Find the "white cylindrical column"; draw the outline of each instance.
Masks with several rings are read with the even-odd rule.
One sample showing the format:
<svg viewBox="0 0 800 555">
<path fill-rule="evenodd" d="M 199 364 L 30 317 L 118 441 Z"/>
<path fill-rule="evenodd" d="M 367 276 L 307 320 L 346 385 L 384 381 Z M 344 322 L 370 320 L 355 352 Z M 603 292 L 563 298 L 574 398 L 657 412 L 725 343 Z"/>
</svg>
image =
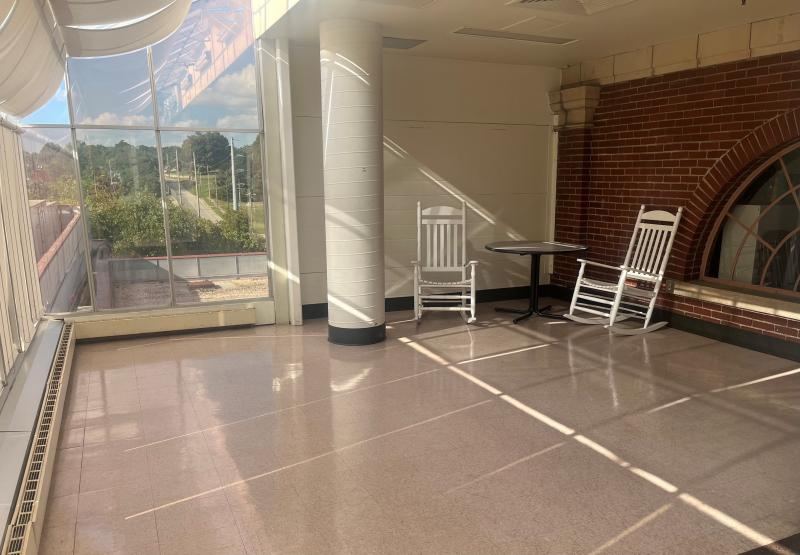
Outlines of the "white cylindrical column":
<svg viewBox="0 0 800 555">
<path fill-rule="evenodd" d="M 340 344 L 359 345 L 385 340 L 384 282 L 384 217 L 382 83 L 382 33 L 379 24 L 357 20 L 342 19 L 322 22 L 320 28 L 322 118 L 329 334 L 329 341 Z"/>
</svg>

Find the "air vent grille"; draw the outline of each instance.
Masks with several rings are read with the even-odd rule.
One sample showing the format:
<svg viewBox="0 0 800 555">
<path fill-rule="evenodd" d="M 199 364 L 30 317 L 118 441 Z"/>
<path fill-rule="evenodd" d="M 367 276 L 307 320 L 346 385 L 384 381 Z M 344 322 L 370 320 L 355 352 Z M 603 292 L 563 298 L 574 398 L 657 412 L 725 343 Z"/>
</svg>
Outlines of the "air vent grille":
<svg viewBox="0 0 800 555">
<path fill-rule="evenodd" d="M 424 8 L 433 3 L 436 0 L 361 0 L 364 1 L 384 5 L 408 8 L 415 8 L 417 9 Z"/>
<path fill-rule="evenodd" d="M 577 39 L 536 35 L 517 33 L 505 31 L 464 27 L 453 32 L 457 34 L 489 38 L 497 38 L 556 45 L 564 45 L 576 42 Z"/>
<path fill-rule="evenodd" d="M 51 445 L 57 438 L 57 434 L 52 433 L 60 413 L 64 390 L 67 386 L 65 375 L 68 371 L 71 355 L 73 323 L 66 323 L 63 327 L 56 354 L 53 361 L 35 432 L 34 438 L 28 458 L 22 486 L 17 499 L 14 516 L 7 532 L 3 555 L 23 555 L 27 549 L 33 529 L 33 520 L 37 505 L 41 501 L 46 503 L 46 493 L 44 489 L 47 456 Z"/>
<path fill-rule="evenodd" d="M 634 2 L 635 0 L 510 0 L 506 5 L 536 9 L 545 9 L 549 11 L 585 15 L 591 15 Z"/>
<path fill-rule="evenodd" d="M 408 50 L 428 41 L 421 39 L 414 39 L 394 37 L 383 37 L 383 47 L 391 49 Z"/>
</svg>

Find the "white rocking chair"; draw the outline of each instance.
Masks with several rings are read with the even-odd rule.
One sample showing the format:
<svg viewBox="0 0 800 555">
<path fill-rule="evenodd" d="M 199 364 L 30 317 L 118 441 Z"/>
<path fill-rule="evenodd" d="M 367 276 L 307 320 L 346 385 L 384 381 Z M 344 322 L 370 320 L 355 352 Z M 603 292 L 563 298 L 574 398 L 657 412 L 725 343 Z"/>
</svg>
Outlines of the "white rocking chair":
<svg viewBox="0 0 800 555">
<path fill-rule="evenodd" d="M 586 324 L 601 324 L 614 333 L 629 335 L 645 333 L 664 327 L 668 322 L 650 323 L 683 208 L 678 208 L 676 214 L 660 210 L 646 211 L 643 204 L 640 209 L 624 263 L 620 266 L 613 266 L 582 259 L 578 260 L 581 264 L 569 312 L 565 317 L 576 322 Z M 620 272 L 616 283 L 587 278 L 584 274 L 587 265 Z M 633 318 L 644 320 L 641 328 L 619 327 L 616 322 Z M 576 316 L 576 311 L 596 315 L 593 317 Z"/>
<path fill-rule="evenodd" d="M 421 204 L 417 202 L 417 260 L 411 262 L 414 268 L 414 311 L 416 320 L 421 319 L 423 311 L 456 311 L 468 313 L 467 323 L 475 322 L 476 271 L 477 261 L 467 261 L 466 242 L 466 207 L 463 201 L 460 210 L 449 206 L 438 206 L 421 209 Z M 436 274 L 436 279 L 431 279 L 430 274 Z M 448 274 L 453 277 L 445 279 Z"/>
</svg>

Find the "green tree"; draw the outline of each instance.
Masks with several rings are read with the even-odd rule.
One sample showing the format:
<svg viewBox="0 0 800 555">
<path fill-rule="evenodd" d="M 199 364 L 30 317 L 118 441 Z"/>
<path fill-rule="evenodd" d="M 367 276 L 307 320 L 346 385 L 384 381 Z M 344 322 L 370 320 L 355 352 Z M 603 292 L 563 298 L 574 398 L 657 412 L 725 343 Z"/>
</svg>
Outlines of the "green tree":
<svg viewBox="0 0 800 555">
<path fill-rule="evenodd" d="M 164 256 L 166 252 L 163 227 L 163 218 L 160 200 L 148 194 L 138 193 L 125 197 L 121 197 L 109 191 L 100 191 L 86 198 L 90 217 L 92 237 L 109 241 L 114 256 Z"/>
<path fill-rule="evenodd" d="M 89 211 L 92 237 L 109 242 L 113 255 L 120 257 L 149 256 L 166 256 L 163 225 L 163 214 L 160 200 L 150 195 L 138 193 L 125 197 L 121 197 L 107 190 L 101 190 L 96 194 L 89 195 L 86 200 Z M 222 220 L 217 223 L 198 217 L 194 212 L 170 202 L 168 206 L 172 251 L 174 255 L 245 252 L 263 252 L 266 246 L 265 237 L 250 232 L 250 225 L 246 214 L 228 209 L 223 213 Z"/>
<path fill-rule="evenodd" d="M 77 185 L 74 176 L 74 164 L 71 151 L 56 143 L 50 142 L 43 143 L 40 149 L 36 152 L 36 145 L 32 145 L 25 141 L 23 155 L 27 179 L 28 197 L 33 200 L 44 199 L 57 202 L 61 204 L 78 205 Z"/>
<path fill-rule="evenodd" d="M 250 232 L 250 223 L 245 211 L 235 211 L 231 209 L 226 209 L 219 224 L 220 230 L 229 247 L 238 249 L 241 252 L 256 252 L 265 250 L 265 241 L 264 237 Z"/>
<path fill-rule="evenodd" d="M 91 191 L 101 188 L 117 191 L 123 196 L 136 192 L 149 193 L 153 195 L 160 195 L 160 180 L 158 174 L 157 150 L 153 147 L 144 145 L 134 146 L 123 140 L 111 147 L 104 145 L 86 143 L 82 141 L 78 141 L 78 153 L 84 190 Z"/>
</svg>

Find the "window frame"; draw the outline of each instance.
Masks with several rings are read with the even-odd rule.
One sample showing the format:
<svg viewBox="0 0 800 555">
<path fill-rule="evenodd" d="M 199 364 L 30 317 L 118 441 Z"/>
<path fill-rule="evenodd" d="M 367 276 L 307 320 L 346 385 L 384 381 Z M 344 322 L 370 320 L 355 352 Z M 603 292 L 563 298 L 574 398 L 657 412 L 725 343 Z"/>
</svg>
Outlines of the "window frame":
<svg viewBox="0 0 800 555">
<path fill-rule="evenodd" d="M 266 169 L 268 165 L 263 99 L 259 39 L 254 37 L 248 48 L 252 49 L 255 76 L 258 128 L 221 127 L 217 128 L 161 126 L 158 111 L 158 102 L 153 64 L 152 45 L 141 49 L 146 52 L 153 119 L 153 125 L 108 125 L 82 124 L 76 122 L 68 62 L 65 67 L 65 78 L 69 124 L 30 123 L 18 125 L 23 131 L 28 128 L 69 129 L 71 134 L 71 148 L 73 155 L 78 186 L 79 200 L 82 214 L 87 214 L 77 153 L 77 130 L 107 130 L 150 131 L 155 133 L 162 204 L 166 202 L 165 192 L 164 165 L 162 158 L 161 132 L 179 132 L 188 134 L 196 132 L 217 132 L 225 134 L 238 134 L 243 133 L 257 135 L 260 139 L 261 158 L 263 170 L 261 181 L 266 240 L 267 267 L 265 272 L 268 288 L 264 296 L 244 297 L 233 300 L 204 301 L 190 304 L 177 302 L 175 293 L 169 220 L 165 210 L 164 227 L 167 255 L 169 263 L 170 301 L 168 305 L 149 307 L 98 308 L 95 291 L 94 270 L 91 258 L 91 242 L 89 237 L 88 222 L 84 225 L 84 249 L 86 260 L 89 293 L 91 301 L 91 312 L 104 313 L 124 313 L 155 308 L 179 308 L 229 305 L 233 303 L 275 302 L 275 289 L 272 246 L 273 242 L 270 212 L 269 177 Z M 53 315 L 85 314 L 87 309 L 68 313 L 47 313 Z M 245 27 L 252 35 L 252 22 Z"/>
<path fill-rule="evenodd" d="M 715 247 L 726 220 L 733 213 L 733 209 L 754 181 L 763 175 L 766 170 L 777 162 L 780 167 L 788 187 L 788 191 L 777 198 L 768 205 L 768 209 L 774 206 L 787 195 L 793 198 L 800 212 L 800 183 L 793 183 L 783 159 L 786 155 L 796 150 L 800 151 L 800 141 L 795 140 L 757 166 L 737 187 L 732 193 L 717 217 L 706 242 L 702 258 L 700 275 L 702 280 L 722 284 L 731 288 L 764 294 L 771 297 L 782 296 L 800 300 L 800 274 L 795 281 L 793 290 L 772 287 L 760 284 L 747 283 L 709 275 L 709 263 L 713 260 Z M 788 233 L 777 247 L 768 246 L 771 252 L 770 261 L 781 246 L 790 238 L 800 233 L 800 225 L 795 230 Z M 763 239 L 753 231 L 762 217 L 763 213 L 750 226 L 744 228 L 748 236 L 753 235 L 757 241 L 764 243 Z M 769 265 L 761 272 L 764 277 Z"/>
</svg>

